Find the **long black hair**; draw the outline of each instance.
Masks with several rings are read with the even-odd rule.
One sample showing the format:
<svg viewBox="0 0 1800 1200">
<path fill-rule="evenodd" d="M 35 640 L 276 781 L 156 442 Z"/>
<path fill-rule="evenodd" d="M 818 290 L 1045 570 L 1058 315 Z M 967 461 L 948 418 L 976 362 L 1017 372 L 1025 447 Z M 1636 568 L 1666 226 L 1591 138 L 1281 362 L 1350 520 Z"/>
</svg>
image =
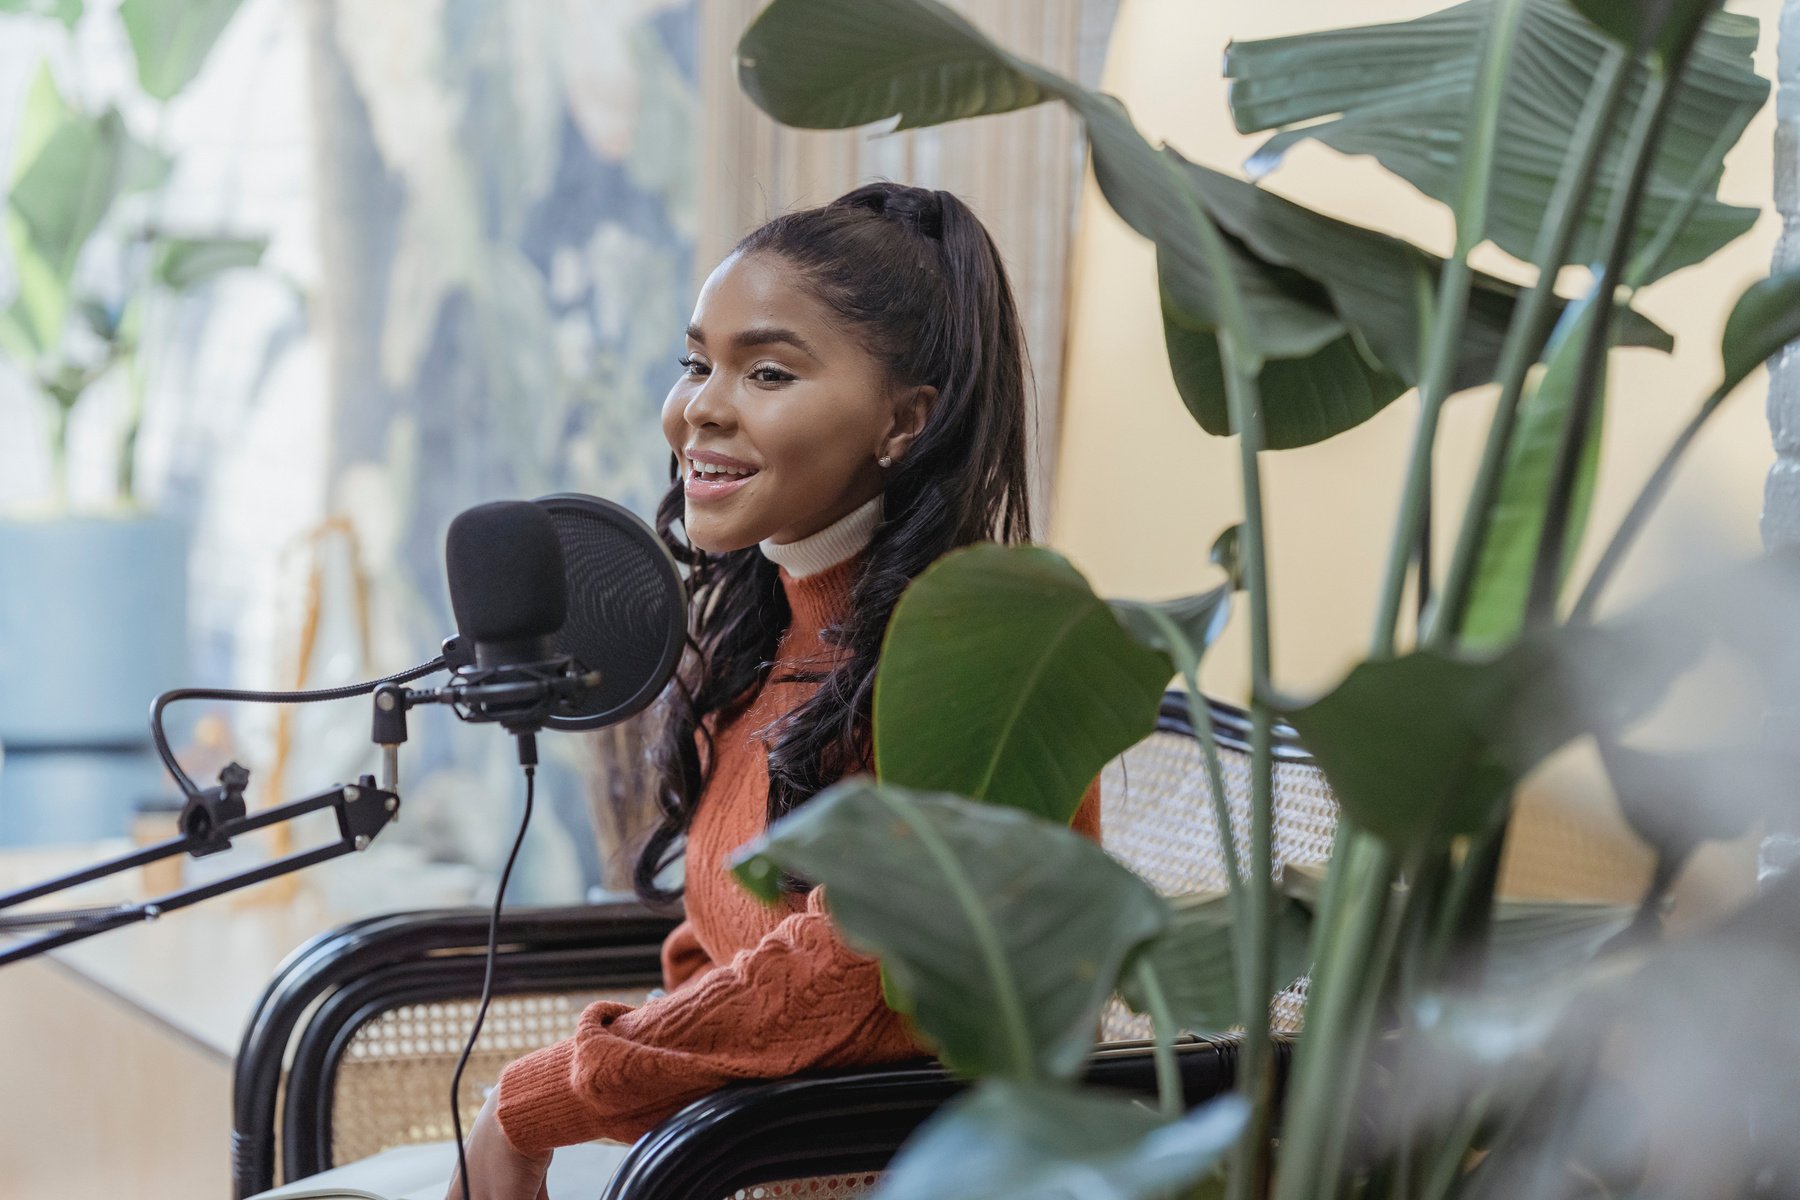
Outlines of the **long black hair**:
<svg viewBox="0 0 1800 1200">
<path fill-rule="evenodd" d="M 827 205 L 777 216 L 742 239 L 732 253 L 769 255 L 793 270 L 796 281 L 865 342 L 898 386 L 933 385 L 938 393 L 920 434 L 887 473 L 883 514 L 844 619 L 823 633 L 827 644 L 847 649 L 810 697 L 771 730 L 767 816 L 771 823 L 842 777 L 865 767 L 877 657 L 892 611 L 910 581 L 948 550 L 982 540 L 1023 541 L 1032 535 L 1027 487 L 1028 363 L 1016 305 L 1000 254 L 975 214 L 952 194 L 881 181 L 857 188 Z M 708 718 L 726 718 L 766 682 L 791 615 L 775 565 L 755 546 L 716 555 L 697 550 L 675 528 L 684 514 L 683 480 L 672 457 L 670 486 L 657 511 L 657 531 L 689 572 L 689 649 L 665 704 L 656 757 L 661 824 L 647 838 L 634 869 L 634 890 L 648 903 L 667 903 L 682 893 L 656 884 L 660 871 L 678 856 L 714 758 Z M 783 890 L 805 891 L 807 882 L 788 877 Z"/>
</svg>

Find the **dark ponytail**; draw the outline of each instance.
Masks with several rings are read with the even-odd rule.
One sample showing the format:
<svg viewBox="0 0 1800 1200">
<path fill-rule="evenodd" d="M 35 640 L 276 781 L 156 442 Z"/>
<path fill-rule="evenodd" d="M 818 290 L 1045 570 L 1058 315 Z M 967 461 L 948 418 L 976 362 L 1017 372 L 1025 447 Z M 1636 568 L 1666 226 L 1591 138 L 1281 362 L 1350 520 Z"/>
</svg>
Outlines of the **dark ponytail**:
<svg viewBox="0 0 1800 1200">
<path fill-rule="evenodd" d="M 888 474 L 881 523 L 843 621 L 824 632 L 827 643 L 848 649 L 841 663 L 820 679 L 816 693 L 770 730 L 768 817 L 770 823 L 846 775 L 865 768 L 877 657 L 894 606 L 910 581 L 948 550 L 982 540 L 1025 541 L 1032 535 L 1027 489 L 1028 363 L 1014 299 L 999 252 L 977 216 L 954 195 L 881 181 L 858 188 L 827 205 L 776 217 L 744 238 L 732 253 L 767 255 L 793 269 L 795 281 L 862 338 L 899 386 L 932 385 L 939 391 L 924 428 Z M 690 572 L 690 649 L 668 698 L 657 758 L 662 821 L 640 852 L 633 885 L 646 902 L 667 902 L 681 894 L 654 881 L 677 855 L 714 761 L 709 728 L 751 699 L 769 674 L 790 615 L 776 566 L 754 546 L 716 555 L 695 550 L 675 529 L 684 512 L 683 489 L 671 459 L 672 486 L 658 507 L 657 530 Z M 804 881 L 788 879 L 786 890 L 805 891 Z"/>
</svg>

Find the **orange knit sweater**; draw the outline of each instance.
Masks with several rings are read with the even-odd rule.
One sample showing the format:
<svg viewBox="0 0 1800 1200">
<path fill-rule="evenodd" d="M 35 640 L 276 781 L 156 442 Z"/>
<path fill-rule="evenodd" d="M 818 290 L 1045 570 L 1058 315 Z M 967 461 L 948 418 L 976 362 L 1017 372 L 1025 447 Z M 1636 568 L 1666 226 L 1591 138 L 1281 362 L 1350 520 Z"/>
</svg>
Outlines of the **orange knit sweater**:
<svg viewBox="0 0 1800 1200">
<path fill-rule="evenodd" d="M 501 1075 L 496 1108 L 501 1128 L 519 1152 L 534 1153 L 598 1138 L 633 1141 L 691 1101 L 735 1080 L 778 1078 L 812 1068 L 871 1065 L 929 1056 L 934 1052 L 882 999 L 877 960 L 847 948 L 829 918 L 822 886 L 766 907 L 742 888 L 725 866 L 733 852 L 766 829 L 767 747 L 753 734 L 806 698 L 816 685 L 770 682 L 747 709 L 721 726 L 714 740 L 717 759 L 686 840 L 685 917 L 662 944 L 665 995 L 636 1006 L 601 1000 L 583 1010 L 574 1036 L 512 1062 Z M 793 615 L 779 648 L 776 677 L 802 664 L 816 672 L 837 651 L 822 644 L 821 629 L 842 614 L 865 555 L 860 554 L 813 576 L 780 575 Z M 1097 842 L 1101 839 L 1097 781 L 1072 819 L 1072 827 Z"/>
</svg>

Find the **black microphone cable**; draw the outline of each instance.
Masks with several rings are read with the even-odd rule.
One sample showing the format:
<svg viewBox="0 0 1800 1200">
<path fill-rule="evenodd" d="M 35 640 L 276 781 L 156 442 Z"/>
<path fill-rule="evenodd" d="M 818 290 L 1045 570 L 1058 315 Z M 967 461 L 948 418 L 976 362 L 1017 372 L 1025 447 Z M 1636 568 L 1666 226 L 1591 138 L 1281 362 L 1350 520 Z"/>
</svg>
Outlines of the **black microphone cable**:
<svg viewBox="0 0 1800 1200">
<path fill-rule="evenodd" d="M 180 701 L 204 699 L 259 703 L 306 703 L 339 700 L 371 694 L 382 686 L 407 683 L 448 666 L 442 655 L 429 662 L 377 680 L 333 688 L 304 691 L 279 691 L 197 688 L 175 689 L 159 694 L 152 704 L 150 720 L 155 748 L 166 768 L 184 795 L 189 798 L 199 795 L 200 789 L 180 765 L 170 747 L 163 725 L 163 712 L 169 704 Z"/>
<path fill-rule="evenodd" d="M 477 1011 L 469 1036 L 453 1072 L 450 1099 L 456 1145 L 459 1178 L 463 1200 L 471 1200 L 471 1196 L 459 1102 L 460 1082 L 483 1025 L 490 1002 L 497 952 L 498 925 L 507 886 L 530 822 L 533 810 L 537 756 L 534 733 L 522 733 L 518 735 L 520 759 L 526 783 L 524 807 L 518 831 L 501 873 L 490 918 L 483 984 Z"/>
</svg>

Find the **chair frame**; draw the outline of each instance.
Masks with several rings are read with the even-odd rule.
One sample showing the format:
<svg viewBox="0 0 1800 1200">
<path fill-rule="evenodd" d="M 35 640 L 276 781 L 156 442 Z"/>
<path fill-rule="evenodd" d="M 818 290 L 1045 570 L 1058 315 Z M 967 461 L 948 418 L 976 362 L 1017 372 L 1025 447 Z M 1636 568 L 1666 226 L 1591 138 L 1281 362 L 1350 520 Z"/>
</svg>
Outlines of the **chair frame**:
<svg viewBox="0 0 1800 1200">
<path fill-rule="evenodd" d="M 233 1191 L 238 1200 L 274 1186 L 278 1097 L 282 1174 L 288 1182 L 331 1168 L 332 1103 L 338 1065 L 355 1031 L 375 1016 L 400 1006 L 471 998 L 481 990 L 489 913 L 471 908 L 393 913 L 353 922 L 309 940 L 283 961 L 255 1008 L 234 1065 Z M 780 1080 L 737 1083 L 694 1101 L 637 1141 L 603 1194 L 609 1200 L 694 1200 L 786 1178 L 879 1171 L 920 1123 L 971 1083 L 954 1076 L 933 1058 L 899 1064 L 808 1073 Z M 501 914 L 495 995 L 660 986 L 662 941 L 681 919 L 629 900 L 590 905 L 520 909 Z M 1182 1036 L 1175 1045 L 1186 1098 L 1195 1105 L 1233 1086 L 1237 1039 Z M 1086 1079 L 1096 1085 L 1152 1096 L 1157 1089 L 1150 1041 L 1099 1043 L 1090 1058 Z M 1249 717 L 1232 706 L 1209 700 L 1214 737 L 1222 746 L 1248 752 Z M 1175 690 L 1163 696 L 1155 731 L 1194 736 L 1185 694 Z M 1291 729 L 1277 725 L 1273 747 L 1277 759 L 1307 761 Z M 281 1082 L 290 1044 L 293 1060 Z M 1276 1061 L 1287 1061 L 1284 1040 Z"/>
</svg>

